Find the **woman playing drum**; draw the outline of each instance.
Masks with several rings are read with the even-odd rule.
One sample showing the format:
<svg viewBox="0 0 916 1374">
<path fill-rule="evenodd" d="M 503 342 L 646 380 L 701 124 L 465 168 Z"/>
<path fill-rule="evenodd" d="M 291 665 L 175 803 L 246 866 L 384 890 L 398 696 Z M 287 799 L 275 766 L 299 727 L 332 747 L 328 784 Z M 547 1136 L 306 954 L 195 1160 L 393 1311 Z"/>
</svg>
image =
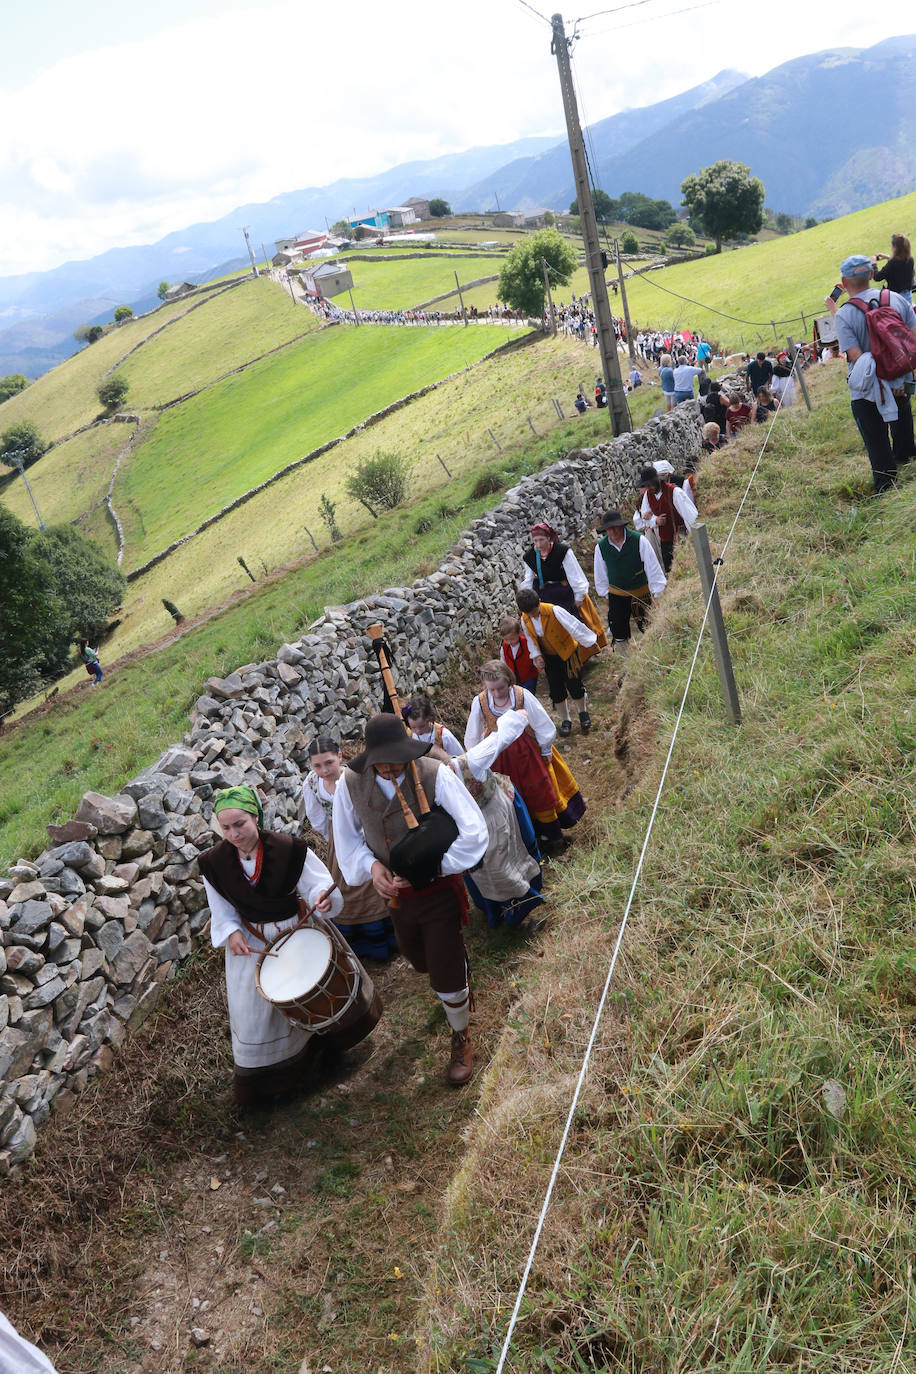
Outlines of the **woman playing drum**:
<svg viewBox="0 0 916 1374">
<path fill-rule="evenodd" d="M 327 845 L 329 871 L 343 899 L 343 910 L 334 922 L 358 957 L 386 961 L 397 951 L 397 944 L 387 903 L 377 893 L 371 881 L 354 887 L 345 882 L 336 859 L 331 815 L 334 794 L 344 768 L 343 758 L 338 742 L 327 736 L 319 736 L 308 746 L 312 768 L 304 779 L 302 789 L 307 819 L 315 831 L 322 836 Z"/>
<path fill-rule="evenodd" d="M 511 672 L 499 659 L 485 662 L 480 671 L 483 689 L 473 701 L 465 734 L 465 748 L 470 750 L 487 736 L 497 731 L 499 717 L 509 711 L 525 709 L 528 723 L 523 733 L 499 753 L 493 766 L 497 771 L 507 774 L 518 789 L 531 815 L 538 836 L 548 842 L 556 842 L 562 838 L 562 831 L 575 825 L 584 813 L 585 805 L 577 784 L 562 756 L 553 746 L 557 731 L 552 719 L 532 694 L 514 684 Z"/>
<path fill-rule="evenodd" d="M 243 1107 L 261 1098 L 273 1098 L 293 1088 L 300 1081 L 309 1056 L 310 1031 L 293 1024 L 258 992 L 255 982 L 256 955 L 284 931 L 293 929 L 299 920 L 299 897 L 323 913 L 338 915 L 343 907 L 339 892 L 329 894 L 334 882 L 327 869 L 302 840 L 262 829 L 263 809 L 252 787 L 242 786 L 225 789 L 216 795 L 213 810 L 225 839 L 198 857 L 211 915 L 211 939 L 215 948 L 226 946 L 226 980 L 233 1051 L 235 1097 Z"/>
</svg>

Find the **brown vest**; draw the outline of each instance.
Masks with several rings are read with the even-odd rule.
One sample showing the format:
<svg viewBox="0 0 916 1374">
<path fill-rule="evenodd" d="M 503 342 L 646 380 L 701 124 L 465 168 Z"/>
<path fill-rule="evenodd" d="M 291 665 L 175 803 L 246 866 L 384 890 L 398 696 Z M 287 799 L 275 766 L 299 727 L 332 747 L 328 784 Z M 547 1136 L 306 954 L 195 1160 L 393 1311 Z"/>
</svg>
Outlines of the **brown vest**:
<svg viewBox="0 0 916 1374">
<path fill-rule="evenodd" d="M 262 924 L 287 919 L 298 914 L 297 886 L 309 848 L 305 841 L 280 832 L 260 831 L 264 851 L 260 878 L 255 886 L 249 882 L 241 866 L 237 849 L 225 839 L 198 857 L 198 865 L 201 872 L 218 892 L 251 924 Z"/>
<path fill-rule="evenodd" d="M 407 833 L 407 826 L 397 794 L 389 802 L 378 785 L 374 768 L 368 764 L 360 774 L 349 768 L 345 770 L 348 792 L 355 812 L 361 824 L 367 846 L 382 863 L 388 865 L 391 847 Z M 420 780 L 430 806 L 434 805 L 437 773 L 442 764 L 421 756 L 416 762 Z M 414 815 L 419 817 L 420 813 L 417 795 L 412 781 L 410 765 L 405 765 L 404 780 L 398 784 Z"/>
</svg>

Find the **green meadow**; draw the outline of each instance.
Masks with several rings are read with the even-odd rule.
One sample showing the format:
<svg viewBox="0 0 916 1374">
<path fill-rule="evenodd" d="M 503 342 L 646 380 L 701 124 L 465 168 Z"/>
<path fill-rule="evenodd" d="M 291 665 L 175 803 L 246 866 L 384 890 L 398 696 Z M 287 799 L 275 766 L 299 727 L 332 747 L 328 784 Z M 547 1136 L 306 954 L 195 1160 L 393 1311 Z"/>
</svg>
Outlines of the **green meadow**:
<svg viewBox="0 0 916 1374">
<path fill-rule="evenodd" d="M 737 350 L 743 342 L 750 351 L 785 340 L 787 333 L 798 339 L 811 336 L 811 322 L 815 315 L 825 314 L 824 297 L 838 280 L 841 261 L 852 252 L 888 252 L 891 232 L 905 232 L 916 215 L 916 193 L 797 233 L 645 275 L 626 280 L 631 319 L 660 328 L 695 328 Z M 778 323 L 805 314 L 807 329 L 799 318 L 793 323 Z M 770 321 L 777 321 L 775 333 Z"/>
<path fill-rule="evenodd" d="M 243 285 L 220 295 L 189 315 L 178 318 L 170 328 L 145 344 L 118 369 L 131 385 L 125 407 L 142 410 L 159 405 L 213 381 L 242 364 L 320 326 L 320 320 L 308 309 L 294 304 L 289 295 L 266 277 L 247 279 Z"/>
<path fill-rule="evenodd" d="M 104 499 L 117 456 L 135 431 L 135 426 L 119 423 L 93 428 L 54 448 L 28 470 L 28 479 L 45 522 L 49 524 L 68 522 L 87 512 Z M 33 509 L 23 482 L 18 478 L 3 491 L 3 501 L 21 521 L 31 524 L 34 519 Z"/>
<path fill-rule="evenodd" d="M 163 414 L 147 442 L 134 453 L 115 483 L 114 503 L 124 524 L 127 544 L 125 568 L 134 568 L 239 495 L 311 449 L 349 429 L 400 396 L 472 364 L 511 336 L 505 329 L 442 330 L 368 326 L 360 329 L 341 327 L 318 332 Z"/>
</svg>

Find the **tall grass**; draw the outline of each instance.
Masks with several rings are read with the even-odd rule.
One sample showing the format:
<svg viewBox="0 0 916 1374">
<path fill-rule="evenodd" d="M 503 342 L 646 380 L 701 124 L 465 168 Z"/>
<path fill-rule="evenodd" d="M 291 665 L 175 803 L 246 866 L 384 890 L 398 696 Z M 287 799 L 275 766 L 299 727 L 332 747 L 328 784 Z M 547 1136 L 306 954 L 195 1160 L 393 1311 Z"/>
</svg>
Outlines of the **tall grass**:
<svg viewBox="0 0 916 1374">
<path fill-rule="evenodd" d="M 701 657 L 605 1016 L 528 1289 L 509 1368 L 649 1372 L 785 1369 L 830 1372 L 912 1368 L 912 1211 L 916 1190 L 914 1094 L 913 772 L 916 726 L 910 706 L 914 685 L 913 482 L 889 499 L 870 499 L 866 464 L 836 375 L 815 379 L 821 408 L 810 421 L 799 410 L 780 418 L 723 569 L 722 591 L 745 718 L 739 730 L 726 725 L 710 653 Z M 453 1182 L 427 1289 L 426 1368 L 493 1370 L 615 938 L 703 612 L 687 550 L 654 624 L 628 666 L 607 766 L 610 794 L 631 798 L 597 822 L 598 843 L 571 866 L 561 919 L 543 960 L 530 960 L 518 1003 L 490 1072 L 466 1159 Z M 758 432 L 726 451 L 701 478 L 703 510 L 714 544 L 721 542 L 761 437 Z"/>
</svg>

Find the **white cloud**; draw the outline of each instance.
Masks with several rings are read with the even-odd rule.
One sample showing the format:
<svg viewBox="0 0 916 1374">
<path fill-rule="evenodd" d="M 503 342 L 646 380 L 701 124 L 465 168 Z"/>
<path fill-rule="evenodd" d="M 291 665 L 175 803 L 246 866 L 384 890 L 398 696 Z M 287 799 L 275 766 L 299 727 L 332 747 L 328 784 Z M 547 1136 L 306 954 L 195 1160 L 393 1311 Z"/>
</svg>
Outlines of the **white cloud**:
<svg viewBox="0 0 916 1374">
<path fill-rule="evenodd" d="M 114 246 L 149 241 L 193 221 L 218 217 L 245 201 L 266 199 L 283 191 L 378 172 L 394 164 L 562 128 L 562 111 L 548 28 L 515 0 L 405 0 L 393 10 L 372 0 L 357 0 L 327 25 L 314 23 L 300 4 L 269 0 L 257 9 L 231 13 L 219 22 L 192 21 L 138 41 L 77 52 L 41 72 L 20 91 L 0 93 L 0 127 L 18 131 L 0 150 L 0 195 L 6 219 L 0 273 L 38 268 Z M 761 42 L 758 13 L 713 5 L 631 27 L 628 14 L 585 23 L 574 54 L 587 117 L 593 120 L 675 94 L 728 66 L 758 72 L 817 47 L 877 42 L 874 16 L 838 19 L 834 0 L 811 0 L 791 13 L 768 12 Z M 678 8 L 677 0 L 653 0 L 636 18 Z"/>
</svg>

